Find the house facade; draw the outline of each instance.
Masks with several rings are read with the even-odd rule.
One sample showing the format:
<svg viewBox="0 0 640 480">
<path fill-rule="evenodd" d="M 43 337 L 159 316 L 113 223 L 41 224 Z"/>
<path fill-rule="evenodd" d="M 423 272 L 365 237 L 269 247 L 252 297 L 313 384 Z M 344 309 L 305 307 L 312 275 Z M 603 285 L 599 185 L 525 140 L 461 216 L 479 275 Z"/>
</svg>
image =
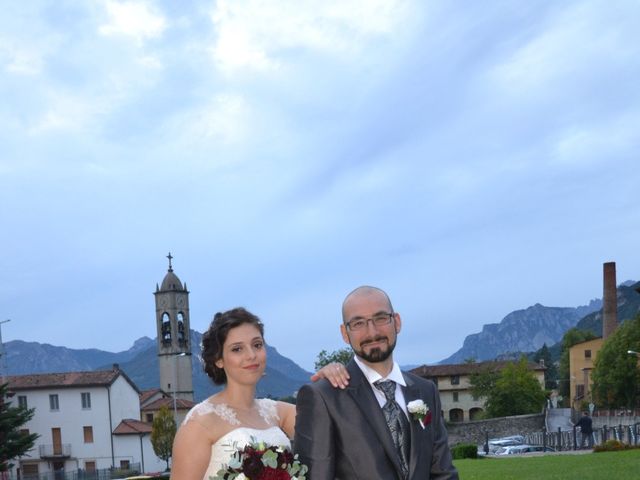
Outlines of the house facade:
<svg viewBox="0 0 640 480">
<path fill-rule="evenodd" d="M 73 471 L 94 471 L 104 469 L 129 469 L 133 467 L 141 471 L 162 471 L 166 466 L 153 452 L 150 441 L 151 426 L 139 426 L 135 432 L 122 427 L 129 420 L 139 422 L 140 412 L 139 390 L 116 364 L 112 370 L 11 376 L 6 377 L 14 403 L 35 409 L 34 417 L 23 427 L 30 433 L 40 434 L 33 449 L 15 461 L 11 472 L 13 478 L 26 478 L 37 475 Z"/>
<path fill-rule="evenodd" d="M 584 407 L 593 402 L 591 377 L 594 367 L 594 363 L 598 353 L 602 347 L 604 340 L 600 337 L 573 345 L 569 350 L 569 366 L 570 371 L 569 378 L 571 407 L 577 410 L 584 410 Z"/>
<path fill-rule="evenodd" d="M 173 415 L 177 426 L 180 426 L 187 414 L 196 404 L 196 402 L 179 398 L 175 398 L 160 389 L 153 389 L 151 390 L 143 391 L 140 396 L 140 420 L 147 423 L 151 424 L 162 407 L 166 407 Z"/>
<path fill-rule="evenodd" d="M 444 418 L 450 422 L 463 422 L 477 420 L 484 411 L 485 397 L 475 397 L 471 391 L 472 386 L 470 380 L 473 374 L 489 371 L 501 371 L 507 364 L 514 363 L 507 361 L 483 362 L 459 364 L 423 366 L 414 369 L 410 372 L 433 381 L 438 386 Z M 536 363 L 528 362 L 528 367 L 533 373 L 544 389 L 544 375 L 546 368 Z"/>
</svg>

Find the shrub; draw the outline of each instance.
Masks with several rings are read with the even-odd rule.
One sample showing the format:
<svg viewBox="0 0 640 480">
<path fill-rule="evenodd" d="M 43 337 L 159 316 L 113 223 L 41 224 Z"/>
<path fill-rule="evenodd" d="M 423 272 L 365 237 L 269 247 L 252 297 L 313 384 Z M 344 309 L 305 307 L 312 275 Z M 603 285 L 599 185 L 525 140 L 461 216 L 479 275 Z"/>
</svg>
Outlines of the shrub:
<svg viewBox="0 0 640 480">
<path fill-rule="evenodd" d="M 464 443 L 456 445 L 452 449 L 452 455 L 453 459 L 462 459 L 469 458 L 474 459 L 478 457 L 477 452 L 478 447 L 474 444 L 470 443 Z"/>
<path fill-rule="evenodd" d="M 625 450 L 631 447 L 617 440 L 608 440 L 602 444 L 594 447 L 594 452 L 618 451 Z"/>
</svg>

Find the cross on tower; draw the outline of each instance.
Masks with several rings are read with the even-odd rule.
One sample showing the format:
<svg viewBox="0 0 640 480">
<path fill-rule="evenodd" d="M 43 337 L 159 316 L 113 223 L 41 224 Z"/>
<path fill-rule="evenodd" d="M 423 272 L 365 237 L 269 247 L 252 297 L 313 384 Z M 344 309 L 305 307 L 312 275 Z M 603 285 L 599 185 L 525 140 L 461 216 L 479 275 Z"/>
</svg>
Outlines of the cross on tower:
<svg viewBox="0 0 640 480">
<path fill-rule="evenodd" d="M 171 272 L 173 271 L 171 261 L 173 257 L 169 251 L 167 257 L 169 260 L 169 266 L 168 271 Z"/>
</svg>

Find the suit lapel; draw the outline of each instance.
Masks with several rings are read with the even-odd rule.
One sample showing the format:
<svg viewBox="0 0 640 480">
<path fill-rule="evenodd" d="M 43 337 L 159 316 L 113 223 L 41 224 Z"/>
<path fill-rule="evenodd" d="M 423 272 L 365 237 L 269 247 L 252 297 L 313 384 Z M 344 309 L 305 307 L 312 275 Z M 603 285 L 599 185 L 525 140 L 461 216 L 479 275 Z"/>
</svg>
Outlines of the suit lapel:
<svg viewBox="0 0 640 480">
<path fill-rule="evenodd" d="M 347 367 L 350 377 L 350 382 L 347 390 L 354 400 L 361 412 L 364 419 L 368 422 L 375 432 L 381 445 L 391 460 L 398 474 L 401 479 L 401 469 L 397 453 L 384 415 L 368 381 L 354 360 L 351 360 Z"/>
<path fill-rule="evenodd" d="M 411 478 L 417 467 L 419 458 L 423 448 L 422 444 L 423 440 L 422 428 L 418 421 L 414 420 L 410 415 L 411 440 L 410 453 L 409 478 Z M 402 388 L 406 404 L 414 400 L 422 398 L 419 389 L 410 378 L 403 374 L 406 384 L 406 386 Z"/>
</svg>

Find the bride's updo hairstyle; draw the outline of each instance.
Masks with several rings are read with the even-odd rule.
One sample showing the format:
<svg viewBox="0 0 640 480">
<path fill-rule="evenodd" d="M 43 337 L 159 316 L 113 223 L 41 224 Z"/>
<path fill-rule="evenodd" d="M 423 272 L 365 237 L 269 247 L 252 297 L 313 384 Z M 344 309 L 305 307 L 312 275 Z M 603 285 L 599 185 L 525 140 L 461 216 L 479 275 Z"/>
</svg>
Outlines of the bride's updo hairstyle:
<svg viewBox="0 0 640 480">
<path fill-rule="evenodd" d="M 224 312 L 220 312 L 216 313 L 208 330 L 203 334 L 202 341 L 202 359 L 205 373 L 209 376 L 216 385 L 221 385 L 226 383 L 227 379 L 224 369 L 218 367 L 214 364 L 223 357 L 223 347 L 230 330 L 244 324 L 249 324 L 255 326 L 264 338 L 264 328 L 262 323 L 259 318 L 242 307 L 238 307 Z"/>
</svg>

